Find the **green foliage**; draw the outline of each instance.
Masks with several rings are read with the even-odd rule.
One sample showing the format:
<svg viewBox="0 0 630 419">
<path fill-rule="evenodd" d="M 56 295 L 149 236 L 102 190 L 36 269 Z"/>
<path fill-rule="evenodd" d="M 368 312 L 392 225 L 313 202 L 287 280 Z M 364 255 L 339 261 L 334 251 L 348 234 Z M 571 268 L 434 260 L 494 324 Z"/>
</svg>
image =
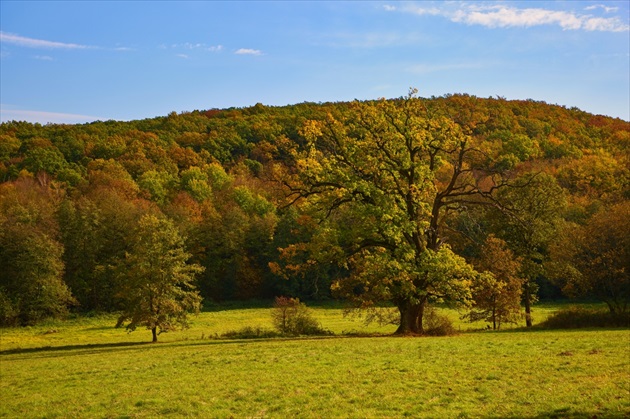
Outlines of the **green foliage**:
<svg viewBox="0 0 630 419">
<path fill-rule="evenodd" d="M 246 213 L 255 214 L 261 217 L 268 213 L 272 212 L 274 208 L 273 204 L 260 195 L 252 193 L 250 189 L 245 186 L 238 186 L 233 190 L 235 203 L 236 202 Z"/>
<path fill-rule="evenodd" d="M 413 93 L 401 99 L 347 103 L 303 104 L 280 107 L 262 106 L 189 112 L 130 122 L 107 121 L 80 125 L 46 125 L 12 122 L 0 124 L 0 187 L 20 183 L 21 199 L 44 186 L 49 198 L 30 206 L 11 195 L 0 195 L 0 206 L 13 235 L 22 233 L 16 225 L 26 225 L 24 235 L 53 247 L 52 255 L 61 254 L 62 266 L 54 273 L 79 302 L 74 311 L 120 310 L 115 261 L 124 258 L 125 247 L 142 213 L 167 214 L 189 239 L 185 244 L 192 261 L 207 268 L 199 277 L 200 291 L 206 299 L 245 299 L 289 295 L 312 299 L 331 298 L 330 285 L 338 283 L 337 294 L 369 308 L 384 300 L 400 306 L 410 327 L 417 329 L 422 305 L 433 300 L 470 301 L 465 282 L 457 279 L 449 290 L 449 275 L 440 271 L 427 283 L 422 265 L 442 256 L 452 268 L 461 265 L 452 256 L 436 253 L 447 242 L 453 254 L 472 260 L 480 255 L 480 245 L 490 233 L 504 240 L 522 263 L 524 301 L 534 302 L 537 285 L 542 297 L 559 295 L 559 286 L 593 295 L 603 287 L 588 284 L 585 267 L 550 252 L 564 218 L 577 225 L 576 232 L 597 221 L 592 215 L 628 200 L 630 127 L 629 122 L 529 100 L 513 101 L 458 95 L 420 99 Z M 17 313 L 15 299 L 3 290 L 5 313 Z M 554 261 L 554 272 L 566 272 L 565 277 L 549 282 Z M 17 256 L 30 259 L 28 249 L 14 247 Z M 509 208 L 508 216 L 489 209 L 497 205 Z M 596 257 L 585 257 L 595 271 Z M 289 186 L 287 201 L 280 186 Z M 499 280 L 485 288 L 502 287 Z"/>
<path fill-rule="evenodd" d="M 334 262 L 334 254 L 330 255 L 327 251 L 333 238 L 324 234 L 318 229 L 316 221 L 311 217 L 301 215 L 296 207 L 292 206 L 283 210 L 280 216 L 274 233 L 272 247 L 276 251 L 268 265 L 277 282 L 275 289 L 280 294 L 291 295 L 304 299 L 319 300 L 329 298 L 331 294 L 331 285 L 334 280 L 345 273 Z M 314 247 L 318 251 L 311 251 Z"/>
<path fill-rule="evenodd" d="M 297 167 L 298 173 L 289 190 L 296 199 L 307 198 L 306 210 L 322 223 L 321 234 L 328 239 L 329 248 L 326 253 L 335 257 L 340 265 L 348 268 L 352 274 L 336 282 L 335 287 L 340 294 L 366 306 L 388 300 L 401 310 L 400 333 L 422 333 L 422 309 L 428 300 L 466 303 L 470 296 L 469 288 L 473 273 L 464 260 L 442 244 L 445 213 L 464 210 L 466 204 L 477 204 L 493 193 L 494 188 L 483 187 L 485 176 L 483 170 L 472 170 L 486 159 L 474 148 L 475 140 L 466 133 L 471 128 L 445 116 L 440 109 L 432 109 L 412 91 L 407 97 L 394 101 L 354 102 L 346 112 L 329 115 L 325 121 L 308 121 L 301 132 L 309 142 L 304 151 L 298 154 Z"/>
<path fill-rule="evenodd" d="M 208 175 L 198 167 L 191 167 L 181 173 L 181 179 L 180 181 L 183 189 L 187 191 L 193 198 L 199 202 L 201 202 L 212 196 L 212 189 L 208 182 Z"/>
<path fill-rule="evenodd" d="M 151 170 L 142 174 L 138 180 L 137 183 L 140 189 L 148 193 L 148 198 L 160 204 L 164 204 L 168 196 L 169 192 L 173 190 L 173 187 L 176 183 L 176 178 L 168 172 Z"/>
<path fill-rule="evenodd" d="M 115 135 L 104 138 L 95 138 L 88 148 L 87 155 L 95 159 L 101 159 L 105 160 L 118 158 L 125 152 L 127 145 L 127 140 L 119 135 Z"/>
<path fill-rule="evenodd" d="M 0 314 L 0 324 L 17 324 L 26 325 L 33 324 L 48 317 L 61 317 L 67 314 L 69 305 L 75 302 L 63 278 L 64 266 L 62 258 L 63 247 L 57 239 L 58 226 L 54 218 L 54 211 L 56 200 L 54 192 L 47 187 L 40 186 L 28 178 L 0 185 Z"/>
<path fill-rule="evenodd" d="M 249 169 L 254 176 L 259 177 L 263 169 L 263 165 L 259 162 L 255 160 L 247 159 L 244 162 L 245 166 Z"/>
<path fill-rule="evenodd" d="M 500 142 L 501 148 L 501 155 L 496 167 L 504 165 L 506 169 L 514 169 L 520 162 L 524 162 L 539 156 L 540 152 L 538 141 L 524 134 L 515 133 L 511 130 L 501 130 L 495 132 L 490 136 L 489 140 L 493 142 Z"/>
<path fill-rule="evenodd" d="M 216 201 L 216 207 L 207 202 L 205 218 L 199 225 L 196 242 L 206 250 L 199 261 L 206 269 L 199 282 L 201 290 L 209 297 L 217 300 L 232 299 L 249 299 L 263 296 L 270 297 L 266 282 L 267 268 L 276 222 L 276 215 L 272 212 L 260 217 L 254 213 L 247 213 L 228 196 L 223 195 L 225 199 Z"/>
<path fill-rule="evenodd" d="M 206 172 L 208 176 L 208 179 L 211 185 L 212 189 L 219 191 L 225 189 L 233 180 L 226 172 L 224 168 L 220 164 L 216 163 L 210 163 L 206 168 Z"/>
<path fill-rule="evenodd" d="M 546 277 L 545 264 L 549 257 L 549 247 L 555 238 L 562 220 L 562 216 L 566 206 L 566 196 L 564 191 L 553 176 L 545 173 L 526 173 L 516 179 L 514 187 L 501 190 L 497 197 L 507 210 L 495 213 L 490 219 L 491 226 L 490 231 L 495 233 L 497 237 L 505 241 L 515 257 L 521 259 L 519 275 L 523 280 L 523 299 L 525 306 L 525 320 L 528 327 L 532 327 L 531 306 L 537 301 L 538 281 Z"/>
<path fill-rule="evenodd" d="M 503 141 L 503 152 L 507 154 L 511 154 L 517 157 L 521 161 L 526 161 L 538 157 L 540 153 L 537 141 L 525 135 L 517 134 Z"/>
<path fill-rule="evenodd" d="M 32 324 L 48 317 L 61 317 L 67 314 L 67 307 L 74 302 L 69 289 L 62 280 L 63 264 L 61 257 L 62 249 L 59 243 L 27 226 L 11 226 L 4 224 L 0 236 L 0 285 L 0 306 L 0 311 L 3 316 L 0 320 L 0 324 L 5 325 L 19 324 L 24 325 Z"/>
<path fill-rule="evenodd" d="M 70 163 L 69 165 L 58 170 L 56 178 L 58 181 L 66 183 L 70 187 L 75 187 L 79 186 L 85 182 L 85 176 L 87 171 L 81 166 L 75 163 Z"/>
<path fill-rule="evenodd" d="M 4 163 L 9 161 L 11 157 L 16 156 L 19 149 L 21 145 L 21 141 L 13 136 L 8 135 L 4 134 L 5 135 L 0 135 L 0 162 Z"/>
<path fill-rule="evenodd" d="M 181 327 L 187 327 L 187 313 L 199 311 L 201 299 L 193 284 L 195 275 L 203 271 L 202 266 L 186 263 L 190 256 L 184 250 L 184 242 L 170 220 L 146 214 L 140 220 L 125 258 L 120 264 L 120 296 L 124 302 L 123 312 L 118 320 L 118 326 L 128 321 L 126 328 L 132 332 L 139 326 L 144 326 L 153 332 L 153 342 L 157 341 L 157 328 L 161 333 Z"/>
<path fill-rule="evenodd" d="M 62 153 L 57 148 L 47 147 L 31 148 L 25 155 L 25 158 L 23 164 L 26 169 L 32 173 L 36 174 L 43 171 L 51 175 L 55 174 L 67 165 L 67 163 Z"/>
<path fill-rule="evenodd" d="M 570 296 L 592 296 L 607 304 L 612 314 L 621 314 L 630 312 L 630 202 L 626 201 L 609 207 L 603 207 L 583 226 L 567 224 L 563 234 L 553 248 L 554 262 L 550 264 L 555 271 L 556 280 L 562 287 L 564 292 Z"/>
</svg>

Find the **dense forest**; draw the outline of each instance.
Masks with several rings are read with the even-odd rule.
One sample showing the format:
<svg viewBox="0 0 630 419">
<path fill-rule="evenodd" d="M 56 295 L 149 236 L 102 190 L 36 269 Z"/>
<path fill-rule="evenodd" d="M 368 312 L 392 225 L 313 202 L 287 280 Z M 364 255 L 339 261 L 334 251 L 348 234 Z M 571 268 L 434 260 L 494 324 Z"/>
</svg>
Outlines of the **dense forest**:
<svg viewBox="0 0 630 419">
<path fill-rule="evenodd" d="M 539 298 L 587 296 L 605 302 L 613 314 L 630 310 L 630 122 L 545 103 L 458 95 L 420 99 L 413 91 L 399 99 L 341 103 L 308 103 L 279 107 L 263 106 L 189 112 L 130 122 L 105 121 L 78 125 L 42 125 L 16 121 L 0 124 L 0 324 L 24 325 L 73 312 L 123 312 L 121 320 L 143 325 L 138 306 L 159 304 L 154 295 L 167 296 L 160 315 L 178 317 L 178 310 L 194 310 L 207 301 L 262 299 L 284 296 L 307 300 L 342 299 L 377 316 L 382 305 L 397 307 L 399 333 L 423 333 L 423 310 L 433 302 L 460 305 L 472 320 L 485 320 L 497 327 L 506 322 L 524 321 L 531 326 L 531 306 Z"/>
</svg>

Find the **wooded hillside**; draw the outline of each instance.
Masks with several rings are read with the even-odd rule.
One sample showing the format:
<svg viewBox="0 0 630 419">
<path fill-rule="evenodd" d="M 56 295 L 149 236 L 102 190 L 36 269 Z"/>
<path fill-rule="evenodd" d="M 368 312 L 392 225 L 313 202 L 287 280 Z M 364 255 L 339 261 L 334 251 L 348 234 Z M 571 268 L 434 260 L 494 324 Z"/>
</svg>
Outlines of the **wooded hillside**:
<svg viewBox="0 0 630 419">
<path fill-rule="evenodd" d="M 346 103 L 305 103 L 282 107 L 254 106 L 250 108 L 198 111 L 129 122 L 104 121 L 80 125 L 42 125 L 23 122 L 2 123 L 0 131 L 0 324 L 29 324 L 46 317 L 74 311 L 120 311 L 130 303 L 129 263 L 141 265 L 146 224 L 158 226 L 180 259 L 193 268 L 196 286 L 203 300 L 270 298 L 281 295 L 306 299 L 342 298 L 369 309 L 387 301 L 400 309 L 402 331 L 421 332 L 423 304 L 439 301 L 462 305 L 478 317 L 498 322 L 516 321 L 522 300 L 527 307 L 539 297 L 590 295 L 605 301 L 613 312 L 627 311 L 630 300 L 630 122 L 534 101 L 516 101 L 460 95 L 423 99 L 412 94 L 401 99 Z"/>
</svg>

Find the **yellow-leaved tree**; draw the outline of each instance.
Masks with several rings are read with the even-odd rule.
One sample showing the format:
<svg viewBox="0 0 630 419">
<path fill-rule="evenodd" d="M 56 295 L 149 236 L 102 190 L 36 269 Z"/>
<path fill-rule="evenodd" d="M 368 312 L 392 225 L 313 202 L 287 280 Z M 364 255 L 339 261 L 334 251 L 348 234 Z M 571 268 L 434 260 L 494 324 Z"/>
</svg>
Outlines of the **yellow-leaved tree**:
<svg viewBox="0 0 630 419">
<path fill-rule="evenodd" d="M 350 273 L 333 284 L 333 291 L 365 308 L 384 302 L 392 303 L 400 313 L 397 333 L 423 334 L 423 311 L 429 302 L 446 302 L 468 305 L 471 298 L 470 286 L 477 273 L 463 258 L 457 255 L 443 242 L 445 221 L 449 216 L 475 204 L 498 205 L 493 199 L 495 192 L 508 184 L 495 167 L 491 149 L 485 150 L 482 143 L 472 135 L 474 128 L 463 118 L 451 117 L 446 110 L 428 108 L 413 88 L 405 98 L 369 102 L 354 102 L 346 109 L 329 114 L 325 120 L 307 121 L 301 132 L 307 143 L 295 156 L 296 166 L 291 177 L 284 178 L 290 202 L 296 203 L 319 222 L 317 236 L 310 242 L 311 256 L 308 263 L 335 261 Z"/>
</svg>

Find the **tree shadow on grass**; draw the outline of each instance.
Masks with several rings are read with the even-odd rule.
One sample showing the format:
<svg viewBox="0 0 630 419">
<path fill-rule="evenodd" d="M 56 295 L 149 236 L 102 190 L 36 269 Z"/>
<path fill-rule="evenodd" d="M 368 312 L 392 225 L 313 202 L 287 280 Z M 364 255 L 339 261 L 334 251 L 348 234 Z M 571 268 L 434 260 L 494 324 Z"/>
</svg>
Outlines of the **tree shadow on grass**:
<svg viewBox="0 0 630 419">
<path fill-rule="evenodd" d="M 17 355 L 23 355 L 32 358 L 37 358 L 84 355 L 101 353 L 105 350 L 111 350 L 122 351 L 143 349 L 144 350 L 170 347 L 174 344 L 180 344 L 186 342 L 190 345 L 213 345 L 242 343 L 245 341 L 260 341 L 264 339 L 238 340 L 218 340 L 190 341 L 187 340 L 159 342 L 155 343 L 149 342 L 125 342 L 92 344 L 47 346 L 28 348 L 16 348 L 4 350 L 0 350 L 0 356 Z"/>
<path fill-rule="evenodd" d="M 0 350 L 0 356 L 5 355 L 16 355 L 37 354 L 51 352 L 85 350 L 95 350 L 113 348 L 125 348 L 150 345 L 150 342 L 121 342 L 119 343 L 87 344 L 79 345 L 48 346 L 29 348 L 16 348 L 5 350 Z"/>
</svg>

